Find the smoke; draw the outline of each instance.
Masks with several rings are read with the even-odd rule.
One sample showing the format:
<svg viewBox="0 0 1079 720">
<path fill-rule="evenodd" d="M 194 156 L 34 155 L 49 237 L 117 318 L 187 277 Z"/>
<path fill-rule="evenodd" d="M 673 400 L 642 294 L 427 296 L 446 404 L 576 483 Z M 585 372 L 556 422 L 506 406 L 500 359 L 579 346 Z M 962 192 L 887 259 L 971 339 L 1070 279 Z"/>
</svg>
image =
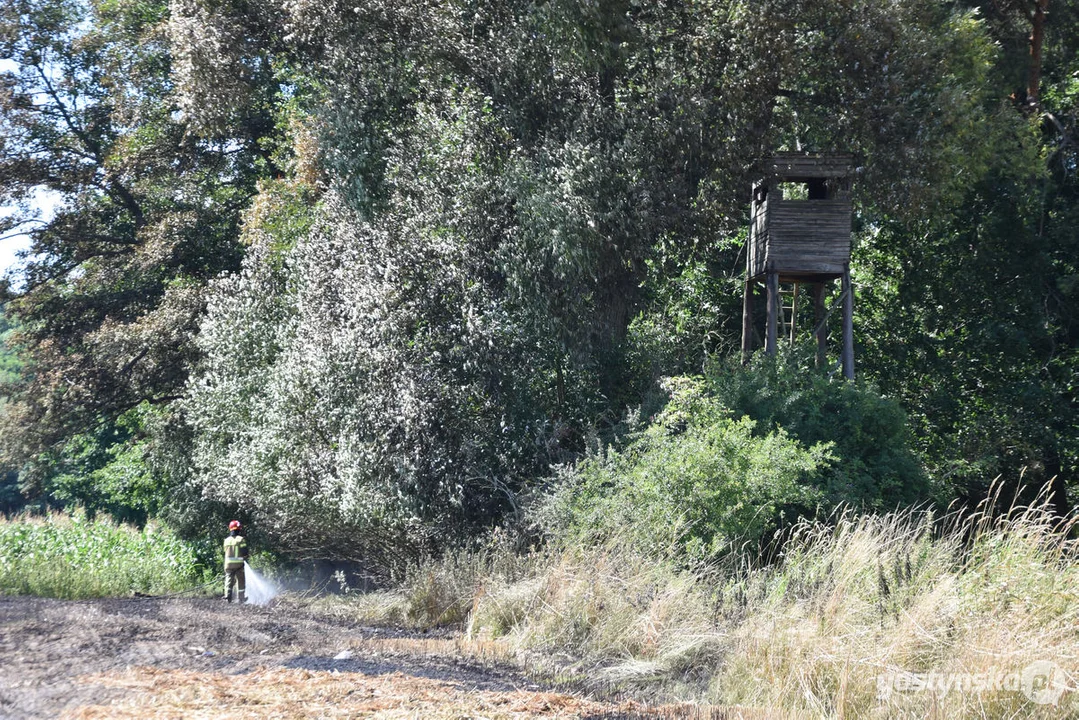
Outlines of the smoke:
<svg viewBox="0 0 1079 720">
<path fill-rule="evenodd" d="M 265 606 L 277 595 L 281 592 L 280 588 L 257 573 L 249 564 L 245 562 L 245 571 L 246 589 L 245 593 L 247 602 L 259 606 Z"/>
</svg>

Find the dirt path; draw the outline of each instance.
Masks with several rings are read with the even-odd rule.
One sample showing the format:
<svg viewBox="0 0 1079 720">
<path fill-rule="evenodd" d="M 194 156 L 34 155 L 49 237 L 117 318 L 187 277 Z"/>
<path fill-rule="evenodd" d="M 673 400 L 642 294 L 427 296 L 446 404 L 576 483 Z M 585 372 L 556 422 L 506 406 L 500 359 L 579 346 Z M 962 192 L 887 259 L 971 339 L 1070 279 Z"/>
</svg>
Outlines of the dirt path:
<svg viewBox="0 0 1079 720">
<path fill-rule="evenodd" d="M 20 597 L 0 597 L 0 718 L 221 718 L 237 712 L 248 718 L 563 718 L 702 717 L 697 711 L 679 708 L 646 709 L 631 703 L 611 705 L 563 693 L 548 692 L 504 664 L 484 660 L 482 651 L 453 636 L 432 637 L 364 626 L 312 612 L 294 604 L 264 608 L 232 605 L 208 599 L 117 599 L 90 601 L 62 601 Z"/>
</svg>

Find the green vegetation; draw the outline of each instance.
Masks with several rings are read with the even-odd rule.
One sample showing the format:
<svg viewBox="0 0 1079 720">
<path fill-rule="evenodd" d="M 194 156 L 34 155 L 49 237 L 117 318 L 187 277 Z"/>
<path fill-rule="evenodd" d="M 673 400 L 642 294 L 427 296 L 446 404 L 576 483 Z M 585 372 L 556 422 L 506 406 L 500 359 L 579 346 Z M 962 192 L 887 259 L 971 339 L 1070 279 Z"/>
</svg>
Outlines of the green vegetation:
<svg viewBox="0 0 1079 720">
<path fill-rule="evenodd" d="M 1062 6 L 1043 19 L 1018 12 L 1013 3 L 944 5 L 928 0 L 792 3 L 495 2 L 360 2 L 341 15 L 313 4 L 142 0 L 16 0 L 0 13 L 5 86 L 0 198 L 14 211 L 5 228 L 29 221 L 33 247 L 24 284 L 9 284 L 4 299 L 18 365 L 1 418 L 5 508 L 34 507 L 87 506 L 136 523 L 163 517 L 186 534 L 204 534 L 208 519 L 242 513 L 267 531 L 266 544 L 307 557 L 325 549 L 393 571 L 513 519 L 553 465 L 573 465 L 635 407 L 653 408 L 660 378 L 706 374 L 709 397 L 754 421 L 754 439 L 780 430 L 806 447 L 831 442 L 831 461 L 811 481 L 819 499 L 776 499 L 787 515 L 845 503 L 880 511 L 924 501 L 976 503 L 997 474 L 1030 491 L 1055 477 L 1054 503 L 1064 513 L 1076 460 L 1074 408 L 1076 154 L 1075 9 Z M 859 160 L 853 202 L 858 388 L 827 381 L 798 362 L 745 375 L 729 370 L 738 346 L 748 191 L 757 158 L 790 149 L 853 152 Z M 45 189 L 61 198 L 54 218 L 35 221 L 33 197 Z M 1033 23 L 1044 23 L 1038 55 L 1027 52 Z"/>
<path fill-rule="evenodd" d="M 689 452 L 682 494 L 702 513 L 676 532 L 701 556 L 840 503 L 881 512 L 924 502 L 976 504 L 997 475 L 1026 497 L 1051 479 L 1057 511 L 1067 513 L 1077 458 L 1074 382 L 1079 311 L 1074 226 L 1078 205 L 1075 7 L 1029 16 L 1012 3 L 942 5 L 931 0 L 788 3 L 489 2 L 360 1 L 344 14 L 308 2 L 220 3 L 203 0 L 15 0 L 0 12 L 4 80 L 0 198 L 12 211 L 2 229 L 27 228 L 33 244 L 24 282 L 6 285 L 0 455 L 4 510 L 84 507 L 133 523 L 162 519 L 186 536 L 205 536 L 219 519 L 240 514 L 267 533 L 261 544 L 298 558 L 329 553 L 375 565 L 387 575 L 528 514 L 527 499 L 564 481 L 662 494 L 657 474 L 673 453 Z M 858 385 L 834 382 L 799 357 L 737 369 L 748 192 L 759 158 L 794 149 L 855 153 L 853 262 Z M 785 442 L 830 446 L 828 462 L 792 474 L 779 470 L 774 488 L 748 483 L 707 459 L 711 446 Z M 639 422 L 629 436 L 619 422 L 636 408 L 661 413 L 660 379 L 703 375 L 702 398 L 731 412 L 732 426 L 704 418 L 681 440 Z M 754 519 L 719 520 L 726 502 L 764 503 Z M 36 218 L 33 198 L 46 190 L 60 199 L 54 218 Z M 595 437 L 605 447 L 577 470 L 549 476 L 595 452 Z"/>
<path fill-rule="evenodd" d="M 603 448 L 557 479 L 553 493 L 537 512 L 548 533 L 570 546 L 590 547 L 617 538 L 640 552 L 658 559 L 670 557 L 699 561 L 719 556 L 747 543 L 756 545 L 777 525 L 782 509 L 813 506 L 820 496 L 813 486 L 814 477 L 830 462 L 829 445 L 818 444 L 806 449 L 779 429 L 760 436 L 753 435 L 755 423 L 748 418 L 739 419 L 714 398 L 702 394 L 702 380 L 679 378 L 666 381 L 673 396 L 667 406 L 644 429 L 634 432 L 622 448 Z"/>
<path fill-rule="evenodd" d="M 127 595 L 136 592 L 159 594 L 191 589 L 212 579 L 192 545 L 181 540 L 166 528 L 151 524 L 140 530 L 102 518 L 88 519 L 85 513 L 63 514 L 52 513 L 43 517 L 17 517 L 0 522 L 0 594 L 29 594 L 68 599 L 75 599 Z"/>
<path fill-rule="evenodd" d="M 782 429 L 804 444 L 830 443 L 832 460 L 815 484 L 821 491 L 821 505 L 830 508 L 846 504 L 863 509 L 888 510 L 916 505 L 933 499 L 929 481 L 915 453 L 905 414 L 899 403 L 862 382 L 850 384 L 837 373 L 818 372 L 813 366 L 812 355 L 797 350 L 770 358 L 759 353 L 745 369 L 734 360 L 711 362 L 706 373 L 707 387 L 721 405 L 729 409 L 734 417 L 747 416 L 756 422 L 760 433 Z"/>
<path fill-rule="evenodd" d="M 0 306 L 0 402 L 6 401 L 6 387 L 18 379 L 22 365 L 17 352 L 10 344 L 10 340 L 14 333 L 14 328 Z"/>
<path fill-rule="evenodd" d="M 747 544 L 761 547 L 778 527 L 844 504 L 867 511 L 905 507 L 932 501 L 927 479 L 912 450 L 905 417 L 897 403 L 882 397 L 872 389 L 818 372 L 797 353 L 783 353 L 777 358 L 758 357 L 747 367 L 735 362 L 711 363 L 702 378 L 667 378 L 661 385 L 670 396 L 663 408 L 647 421 L 642 421 L 639 410 L 631 412 L 622 437 L 587 454 L 581 461 L 552 478 L 550 491 L 532 507 L 534 518 L 549 537 L 571 546 L 602 544 L 615 535 L 646 555 L 690 561 L 715 558 Z"/>
<path fill-rule="evenodd" d="M 352 4 L 197 0 L 8 0 L 0 6 L 0 236 L 25 231 L 32 241 L 25 275 L 0 287 L 0 510 L 7 514 L 4 591 L 90 594 L 182 587 L 200 576 L 191 548 L 211 546 L 233 516 L 252 529 L 253 544 L 284 563 L 318 557 L 357 562 L 408 591 L 377 610 L 404 623 L 464 623 L 530 647 L 561 647 L 625 682 L 682 681 L 703 697 L 811 714 L 865 714 L 865 657 L 885 668 L 981 667 L 970 647 L 1002 648 L 1001 621 L 1032 630 L 1013 642 L 1015 653 L 1059 650 L 1052 589 L 1075 569 L 1051 518 L 1073 519 L 1079 460 L 1079 3 L 1043 3 L 916 0 L 702 1 L 356 0 Z M 761 159 L 786 150 L 854 154 L 852 251 L 856 383 L 843 382 L 808 350 L 811 303 L 792 308 L 802 332 L 774 358 L 740 358 L 749 192 Z M 993 484 L 1037 512 L 933 523 L 925 513 L 978 508 Z M 823 330 L 838 337 L 837 292 L 827 292 Z M 59 199 L 54 216 L 40 218 L 34 200 L 45 192 Z M 998 575 L 1022 591 L 1023 606 L 997 591 Z M 81 547 L 119 564 L 82 563 Z"/>
</svg>

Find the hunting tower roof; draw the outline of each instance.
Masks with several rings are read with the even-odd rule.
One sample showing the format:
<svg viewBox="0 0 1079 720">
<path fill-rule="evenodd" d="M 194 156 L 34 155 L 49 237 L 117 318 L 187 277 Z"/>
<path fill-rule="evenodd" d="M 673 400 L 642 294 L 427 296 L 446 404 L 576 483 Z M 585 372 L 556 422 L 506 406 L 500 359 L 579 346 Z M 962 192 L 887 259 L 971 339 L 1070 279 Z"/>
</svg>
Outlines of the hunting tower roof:
<svg viewBox="0 0 1079 720">
<path fill-rule="evenodd" d="M 760 170 L 766 181 L 770 180 L 803 182 L 809 179 L 849 177 L 854 171 L 854 156 L 849 153 L 826 153 L 780 152 L 761 163 Z"/>
</svg>

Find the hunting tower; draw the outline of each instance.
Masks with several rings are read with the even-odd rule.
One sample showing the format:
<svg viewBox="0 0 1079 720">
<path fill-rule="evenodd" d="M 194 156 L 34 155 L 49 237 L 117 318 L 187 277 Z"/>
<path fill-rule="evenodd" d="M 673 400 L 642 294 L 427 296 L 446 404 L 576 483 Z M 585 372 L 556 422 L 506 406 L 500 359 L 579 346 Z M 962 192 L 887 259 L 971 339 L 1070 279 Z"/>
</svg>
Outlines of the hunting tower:
<svg viewBox="0 0 1079 720">
<path fill-rule="evenodd" d="M 754 317 L 754 297 L 763 283 L 766 301 L 764 348 L 767 354 L 775 354 L 780 327 L 793 344 L 800 287 L 810 284 L 814 301 L 818 364 L 825 363 L 827 344 L 827 312 L 825 308 L 825 294 L 832 281 L 839 278 L 842 286 L 843 337 L 841 359 L 843 374 L 851 380 L 854 376 L 853 349 L 853 302 L 850 278 L 851 218 L 850 184 L 853 167 L 852 156 L 843 154 L 781 153 L 762 164 L 762 178 L 753 185 L 744 304 L 742 350 L 744 359 L 753 351 L 756 331 Z"/>
</svg>

